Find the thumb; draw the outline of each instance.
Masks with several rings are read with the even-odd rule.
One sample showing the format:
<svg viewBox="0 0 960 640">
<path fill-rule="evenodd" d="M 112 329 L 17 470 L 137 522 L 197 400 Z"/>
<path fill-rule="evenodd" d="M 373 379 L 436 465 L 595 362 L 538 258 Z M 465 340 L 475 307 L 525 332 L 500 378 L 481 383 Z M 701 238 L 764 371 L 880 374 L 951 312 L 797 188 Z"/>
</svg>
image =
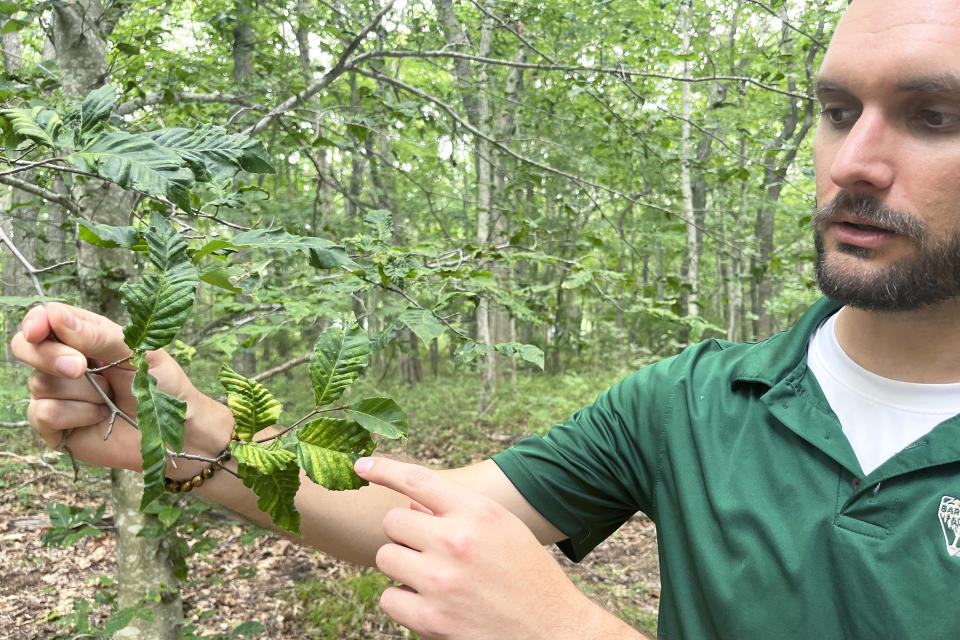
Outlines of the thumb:
<svg viewBox="0 0 960 640">
<path fill-rule="evenodd" d="M 110 363 L 126 359 L 132 352 L 124 341 L 123 329 L 119 325 L 105 317 L 83 309 L 58 303 L 49 303 L 47 310 L 47 320 L 50 330 L 63 344 L 76 350 L 88 358 Z"/>
</svg>

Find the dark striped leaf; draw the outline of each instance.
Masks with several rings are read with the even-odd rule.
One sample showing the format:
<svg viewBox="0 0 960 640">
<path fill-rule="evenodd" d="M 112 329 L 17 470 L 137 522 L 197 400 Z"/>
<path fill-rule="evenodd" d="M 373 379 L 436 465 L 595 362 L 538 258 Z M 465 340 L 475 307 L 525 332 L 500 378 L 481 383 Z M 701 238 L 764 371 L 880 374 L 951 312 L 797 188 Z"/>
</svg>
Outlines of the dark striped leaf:
<svg viewBox="0 0 960 640">
<path fill-rule="evenodd" d="M 317 406 L 321 407 L 327 405 L 341 397 L 345 389 L 359 377 L 360 373 L 369 363 L 370 343 L 366 334 L 358 325 L 354 325 L 346 331 L 338 327 L 330 327 L 321 335 L 316 344 L 309 365 Z"/>
<path fill-rule="evenodd" d="M 94 129 L 97 125 L 107 119 L 115 104 L 117 96 L 115 88 L 108 84 L 90 92 L 83 101 L 81 107 L 81 133 L 87 133 Z"/>
<path fill-rule="evenodd" d="M 376 446 L 368 431 L 354 421 L 334 418 L 321 418 L 301 428 L 297 434 L 297 461 L 313 482 L 332 490 L 355 489 L 368 484 L 353 471 L 353 464 L 359 456 L 372 454 Z"/>
<path fill-rule="evenodd" d="M 241 440 L 248 441 L 261 430 L 276 423 L 282 411 L 282 405 L 262 385 L 239 374 L 227 365 L 222 365 L 219 374 L 219 380 L 227 392 L 227 403 L 234 415 L 236 431 Z"/>
<path fill-rule="evenodd" d="M 159 390 L 156 385 L 156 379 L 148 373 L 148 365 L 145 355 L 141 353 L 136 356 L 133 362 L 137 369 L 132 385 L 132 390 L 138 401 L 137 414 L 137 421 L 141 437 L 141 452 L 143 459 L 143 471 L 144 489 L 141 505 L 141 510 L 163 493 L 167 448 L 177 452 L 181 451 L 183 447 L 186 403 Z"/>
<path fill-rule="evenodd" d="M 89 145 L 65 159 L 83 170 L 93 172 L 125 188 L 133 188 L 149 195 L 165 197 L 185 211 L 192 209 L 188 194 L 194 183 L 193 173 L 184 165 L 180 156 L 173 151 L 162 147 L 146 134 L 131 134 L 120 131 L 115 131 L 98 138 Z"/>
<path fill-rule="evenodd" d="M 260 473 L 253 467 L 241 464 L 239 468 L 240 475 L 244 478 L 243 482 L 245 486 L 252 489 L 258 497 L 258 508 L 271 516 L 273 522 L 276 526 L 301 536 L 300 529 L 300 515 L 295 506 L 294 499 L 300 486 L 300 479 L 299 468 L 295 462 L 291 462 L 280 470 L 268 475 Z"/>
<path fill-rule="evenodd" d="M 6 109 L 0 110 L 0 114 L 7 120 L 13 133 L 33 141 L 38 144 L 52 148 L 56 148 L 56 141 L 58 133 L 63 124 L 59 115 L 54 111 L 41 107 L 35 107 L 31 109 Z"/>
<path fill-rule="evenodd" d="M 151 218 L 149 227 L 144 235 L 148 248 L 148 256 L 155 269 L 143 275 L 139 283 L 123 285 L 120 290 L 124 305 L 130 316 L 130 321 L 124 328 L 125 342 L 132 349 L 151 350 L 161 348 L 171 343 L 187 320 L 194 301 L 199 278 L 186 252 L 187 243 L 161 214 L 155 213 Z"/>
<path fill-rule="evenodd" d="M 177 153 L 190 168 L 198 181 L 205 182 L 215 178 L 221 180 L 232 178 L 238 171 L 243 170 L 255 173 L 273 173 L 274 169 L 266 159 L 267 153 L 260 142 L 238 133 L 229 133 L 220 126 L 204 125 L 194 130 L 182 128 L 167 128 L 143 134 L 154 140 L 159 146 Z"/>
<path fill-rule="evenodd" d="M 296 454 L 286 449 L 280 439 L 275 439 L 266 444 L 247 442 L 231 442 L 230 447 L 231 453 L 240 463 L 248 466 L 263 474 L 272 474 L 282 471 L 292 461 L 296 459 Z"/>
</svg>

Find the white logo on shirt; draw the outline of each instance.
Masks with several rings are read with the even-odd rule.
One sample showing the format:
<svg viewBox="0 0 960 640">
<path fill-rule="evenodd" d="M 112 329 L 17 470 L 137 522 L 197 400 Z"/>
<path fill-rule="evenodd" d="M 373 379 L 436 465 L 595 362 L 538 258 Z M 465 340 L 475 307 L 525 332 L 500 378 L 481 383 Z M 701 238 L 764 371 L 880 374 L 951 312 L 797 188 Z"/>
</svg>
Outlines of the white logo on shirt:
<svg viewBox="0 0 960 640">
<path fill-rule="evenodd" d="M 944 496 L 941 501 L 938 513 L 939 518 L 945 539 L 947 550 L 950 555 L 955 557 L 960 556 L 960 499 L 948 496 Z"/>
</svg>

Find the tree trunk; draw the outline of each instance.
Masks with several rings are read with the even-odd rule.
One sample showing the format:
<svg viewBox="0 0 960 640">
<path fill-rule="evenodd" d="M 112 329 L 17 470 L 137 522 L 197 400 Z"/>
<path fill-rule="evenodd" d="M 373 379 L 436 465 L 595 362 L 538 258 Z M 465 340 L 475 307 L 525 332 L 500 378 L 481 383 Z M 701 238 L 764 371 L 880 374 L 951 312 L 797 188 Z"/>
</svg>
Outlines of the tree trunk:
<svg viewBox="0 0 960 640">
<path fill-rule="evenodd" d="M 235 83 L 240 84 L 251 78 L 253 74 L 252 57 L 255 45 L 254 33 L 250 23 L 251 17 L 251 8 L 248 0 L 235 0 L 235 16 L 236 20 L 233 30 L 233 79 Z"/>
<path fill-rule="evenodd" d="M 29 211 L 23 205 L 34 197 L 17 189 L 4 187 L 0 191 L 0 223 L 4 231 L 30 262 L 36 266 L 39 253 L 37 249 L 37 237 L 25 232 L 30 226 L 36 229 L 37 225 L 29 225 L 24 221 L 18 224 L 16 220 L 37 215 L 36 208 Z M 2 251 L 2 290 L 4 296 L 30 296 L 35 294 L 32 284 L 20 262 L 8 251 Z M 20 32 L 0 33 L 0 44 L 5 73 L 11 74 L 22 68 Z M 6 363 L 13 363 L 17 361 L 6 346 L 11 338 L 18 331 L 22 312 L 7 308 L 3 313 L 5 357 Z"/>
<path fill-rule="evenodd" d="M 690 82 L 681 82 L 681 188 L 683 213 L 686 227 L 685 282 L 685 314 L 693 318 L 699 315 L 698 296 L 699 291 L 700 245 L 698 225 L 694 213 L 691 168 L 693 157 L 690 120 L 692 111 Z M 690 15 L 693 10 L 692 0 L 687 0 L 681 8 L 681 20 L 680 29 L 682 37 L 682 47 L 685 54 L 690 52 Z M 690 77 L 690 62 L 686 60 L 683 64 L 683 78 Z"/>
<path fill-rule="evenodd" d="M 117 543 L 119 598 L 119 608 L 148 605 L 153 613 L 153 622 L 137 618 L 117 635 L 129 640 L 174 640 L 178 634 L 178 624 L 184 619 L 178 583 L 172 576 L 164 539 L 154 539 L 150 545 L 136 534 L 146 526 L 160 526 L 155 517 L 138 513 L 135 519 L 129 510 L 136 511 L 142 497 L 142 477 L 130 471 L 115 471 L 114 476 L 113 495 L 117 510 Z M 74 3 L 58 3 L 53 7 L 52 38 L 61 73 L 63 93 L 75 98 L 79 98 L 106 82 L 108 71 L 105 40 L 99 28 L 104 23 L 102 8 L 98 0 L 81 0 Z M 88 245 L 79 245 L 78 262 L 81 268 L 81 290 L 89 292 L 86 304 L 119 322 L 122 309 L 114 292 L 104 285 L 112 278 L 126 279 L 134 267 L 127 253 L 114 253 Z M 79 201 L 87 207 L 84 216 L 110 225 L 129 225 L 134 198 L 115 187 L 101 187 L 91 182 Z M 163 594 L 159 599 L 148 599 L 149 594 Z"/>
<path fill-rule="evenodd" d="M 148 606 L 156 619 L 148 623 L 135 617 L 129 626 L 117 633 L 115 638 L 126 640 L 177 640 L 183 620 L 182 603 L 177 579 L 173 573 L 166 546 L 166 540 L 162 537 L 137 535 L 145 528 L 159 526 L 156 518 L 140 512 L 139 508 L 143 487 L 142 474 L 124 470 L 112 470 L 111 475 L 112 491 L 117 539 L 116 550 L 119 580 L 118 608 Z"/>
</svg>

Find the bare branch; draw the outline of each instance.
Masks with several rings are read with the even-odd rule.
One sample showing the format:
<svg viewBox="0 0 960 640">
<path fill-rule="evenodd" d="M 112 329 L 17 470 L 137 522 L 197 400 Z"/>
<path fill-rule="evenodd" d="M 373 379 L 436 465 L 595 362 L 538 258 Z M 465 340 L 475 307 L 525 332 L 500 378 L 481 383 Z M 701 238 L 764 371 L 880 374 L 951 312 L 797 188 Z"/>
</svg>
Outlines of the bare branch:
<svg viewBox="0 0 960 640">
<path fill-rule="evenodd" d="M 813 101 L 813 96 L 773 86 L 748 76 L 720 75 L 689 77 L 676 76 L 668 74 L 636 70 L 623 67 L 598 67 L 549 63 L 532 63 L 478 56 L 451 50 L 412 51 L 408 50 L 380 50 L 366 53 L 358 56 L 349 65 L 359 72 L 356 66 L 365 60 L 376 58 L 446 58 L 467 60 L 479 63 L 526 69 L 534 71 L 555 71 L 580 74 L 599 74 L 633 78 L 638 77 L 692 83 L 723 81 L 736 82 L 753 85 L 766 90 L 804 100 Z"/>
<path fill-rule="evenodd" d="M 200 93 L 184 92 L 180 93 L 160 92 L 151 92 L 145 96 L 122 103 L 116 107 L 115 112 L 119 115 L 127 115 L 146 106 L 166 103 L 170 101 L 178 103 L 219 104 L 231 104 L 249 108 L 255 105 L 246 98 L 238 95 L 215 93 Z"/>
<path fill-rule="evenodd" d="M 825 45 L 819 38 L 811 35 L 788 21 L 773 8 L 758 0 L 746 0 L 746 1 L 759 7 L 781 20 L 785 26 L 807 38 L 821 48 Z"/>
<path fill-rule="evenodd" d="M 385 15 L 393 6 L 395 0 L 390 0 L 358 34 L 347 46 L 333 67 L 318 80 L 299 93 L 278 105 L 254 124 L 242 132 L 246 135 L 255 135 L 267 127 L 270 122 L 282 114 L 298 107 L 311 97 L 323 90 L 344 73 L 348 68 L 348 59 L 371 31 L 377 27 Z"/>
<path fill-rule="evenodd" d="M 68 198 L 62 195 L 20 179 L 5 175 L 0 175 L 0 183 L 11 186 L 63 207 L 79 217 L 81 214 L 81 207 Z"/>
<path fill-rule="evenodd" d="M 256 382 L 261 382 L 273 376 L 284 372 L 298 365 L 308 362 L 312 354 L 307 354 L 290 360 L 282 364 L 272 368 L 250 378 L 252 380 Z"/>
<path fill-rule="evenodd" d="M 0 176 L 5 176 L 28 171 L 34 168 L 63 161 L 58 157 L 50 158 L 39 161 L 23 164 L 22 164 L 17 160 L 12 161 L 11 164 L 16 166 L 14 168 L 0 173 Z"/>
<path fill-rule="evenodd" d="M 437 106 L 449 115 L 461 127 L 477 137 L 485 140 L 505 154 L 525 164 L 536 167 L 544 171 L 567 179 L 571 181 L 624 199 L 644 207 L 662 212 L 685 221 L 683 214 L 663 206 L 626 194 L 615 188 L 585 179 L 575 174 L 556 168 L 520 154 L 507 145 L 491 137 L 475 127 L 457 113 L 453 107 L 436 97 L 393 77 L 363 69 L 356 69 L 357 74 L 364 75 L 395 86 Z M 715 238 L 719 242 L 726 244 L 738 252 L 743 252 L 744 248 L 736 244 Z"/>
</svg>

